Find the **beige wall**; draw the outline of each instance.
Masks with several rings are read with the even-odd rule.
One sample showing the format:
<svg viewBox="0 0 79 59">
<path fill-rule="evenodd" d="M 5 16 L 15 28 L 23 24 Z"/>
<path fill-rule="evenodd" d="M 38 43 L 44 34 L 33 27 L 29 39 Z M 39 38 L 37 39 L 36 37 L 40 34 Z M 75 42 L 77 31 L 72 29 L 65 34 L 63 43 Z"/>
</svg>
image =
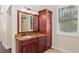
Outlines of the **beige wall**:
<svg viewBox="0 0 79 59">
<path fill-rule="evenodd" d="M 57 35 L 56 43 L 59 48 L 70 51 L 71 52 L 79 52 L 79 36 L 73 36 L 61 35 Z"/>
</svg>

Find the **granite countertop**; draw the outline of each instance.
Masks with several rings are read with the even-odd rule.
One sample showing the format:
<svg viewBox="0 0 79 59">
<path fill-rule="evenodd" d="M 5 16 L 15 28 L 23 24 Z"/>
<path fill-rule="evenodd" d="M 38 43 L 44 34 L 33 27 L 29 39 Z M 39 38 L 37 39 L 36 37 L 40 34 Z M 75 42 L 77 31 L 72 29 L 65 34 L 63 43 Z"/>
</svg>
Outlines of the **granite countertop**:
<svg viewBox="0 0 79 59">
<path fill-rule="evenodd" d="M 27 40 L 40 37 L 45 36 L 47 35 L 39 32 L 33 32 L 31 33 L 27 33 L 29 34 L 25 33 L 25 35 L 20 34 L 16 34 L 15 38 L 18 40 Z"/>
</svg>

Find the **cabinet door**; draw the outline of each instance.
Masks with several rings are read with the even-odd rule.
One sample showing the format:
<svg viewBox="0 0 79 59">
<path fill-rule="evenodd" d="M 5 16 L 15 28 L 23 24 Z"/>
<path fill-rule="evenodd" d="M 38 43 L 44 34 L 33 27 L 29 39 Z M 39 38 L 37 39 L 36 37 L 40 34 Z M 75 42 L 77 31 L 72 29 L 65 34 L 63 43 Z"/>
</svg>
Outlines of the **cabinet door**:
<svg viewBox="0 0 79 59">
<path fill-rule="evenodd" d="M 40 32 L 45 33 L 46 33 L 47 37 L 46 44 L 46 49 L 47 49 L 51 48 L 52 42 L 52 11 L 45 9 L 40 11 L 39 12 L 39 24 Z"/>
<path fill-rule="evenodd" d="M 38 53 L 38 41 L 34 42 L 32 44 L 32 53 Z"/>
<path fill-rule="evenodd" d="M 40 39 L 39 37 L 39 41 L 38 44 L 39 42 L 38 49 L 39 47 L 39 52 L 44 52 L 46 49 L 46 37 L 41 37 Z"/>
<path fill-rule="evenodd" d="M 46 28 L 47 26 L 46 31 L 47 36 L 46 45 L 46 49 L 47 49 L 51 48 L 52 42 L 52 12 L 48 10 L 47 13 L 47 19 Z"/>
<path fill-rule="evenodd" d="M 39 30 L 38 25 L 38 17 L 39 16 L 35 15 L 33 17 L 33 31 L 38 31 Z"/>
<path fill-rule="evenodd" d="M 40 32 L 45 33 L 46 33 L 46 11 L 40 11 L 39 14 L 39 26 Z"/>
<path fill-rule="evenodd" d="M 34 39 L 31 41 L 24 42 L 23 46 L 22 47 L 22 52 L 25 53 L 37 53 L 38 51 L 38 41 L 35 39 Z M 26 43 L 29 42 L 28 44 Z"/>
<path fill-rule="evenodd" d="M 22 53 L 32 53 L 32 44 L 30 44 L 22 46 Z"/>
<path fill-rule="evenodd" d="M 22 46 L 21 41 L 16 40 L 16 51 L 17 53 L 21 53 L 22 51 Z"/>
</svg>

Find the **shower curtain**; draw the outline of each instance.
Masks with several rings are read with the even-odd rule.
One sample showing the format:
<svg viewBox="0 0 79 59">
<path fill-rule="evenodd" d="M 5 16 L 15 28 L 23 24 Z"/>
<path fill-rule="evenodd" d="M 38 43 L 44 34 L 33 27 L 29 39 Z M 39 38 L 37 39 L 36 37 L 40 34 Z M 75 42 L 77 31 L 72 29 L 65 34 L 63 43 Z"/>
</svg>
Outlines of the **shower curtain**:
<svg viewBox="0 0 79 59">
<path fill-rule="evenodd" d="M 0 17 L 0 41 L 1 43 L 2 35 L 2 26 L 1 21 L 2 23 L 1 18 L 1 14 Z"/>
<path fill-rule="evenodd" d="M 11 16 L 7 13 L 7 9 L 10 7 L 6 5 L 4 6 L 2 6 L 2 13 L 4 14 L 0 15 L 0 41 L 1 41 L 3 46 L 4 46 L 5 49 L 7 49 L 11 48 L 11 28 L 10 30 L 11 26 L 11 22 L 10 24 Z"/>
</svg>

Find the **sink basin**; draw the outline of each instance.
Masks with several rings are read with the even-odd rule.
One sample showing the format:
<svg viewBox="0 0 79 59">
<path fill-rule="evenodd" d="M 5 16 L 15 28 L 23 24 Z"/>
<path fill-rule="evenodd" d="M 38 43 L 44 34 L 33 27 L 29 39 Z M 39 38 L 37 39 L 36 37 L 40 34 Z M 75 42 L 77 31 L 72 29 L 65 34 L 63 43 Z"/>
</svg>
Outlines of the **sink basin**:
<svg viewBox="0 0 79 59">
<path fill-rule="evenodd" d="M 28 36 L 24 36 L 21 38 L 28 39 L 33 37 L 30 35 Z"/>
</svg>

